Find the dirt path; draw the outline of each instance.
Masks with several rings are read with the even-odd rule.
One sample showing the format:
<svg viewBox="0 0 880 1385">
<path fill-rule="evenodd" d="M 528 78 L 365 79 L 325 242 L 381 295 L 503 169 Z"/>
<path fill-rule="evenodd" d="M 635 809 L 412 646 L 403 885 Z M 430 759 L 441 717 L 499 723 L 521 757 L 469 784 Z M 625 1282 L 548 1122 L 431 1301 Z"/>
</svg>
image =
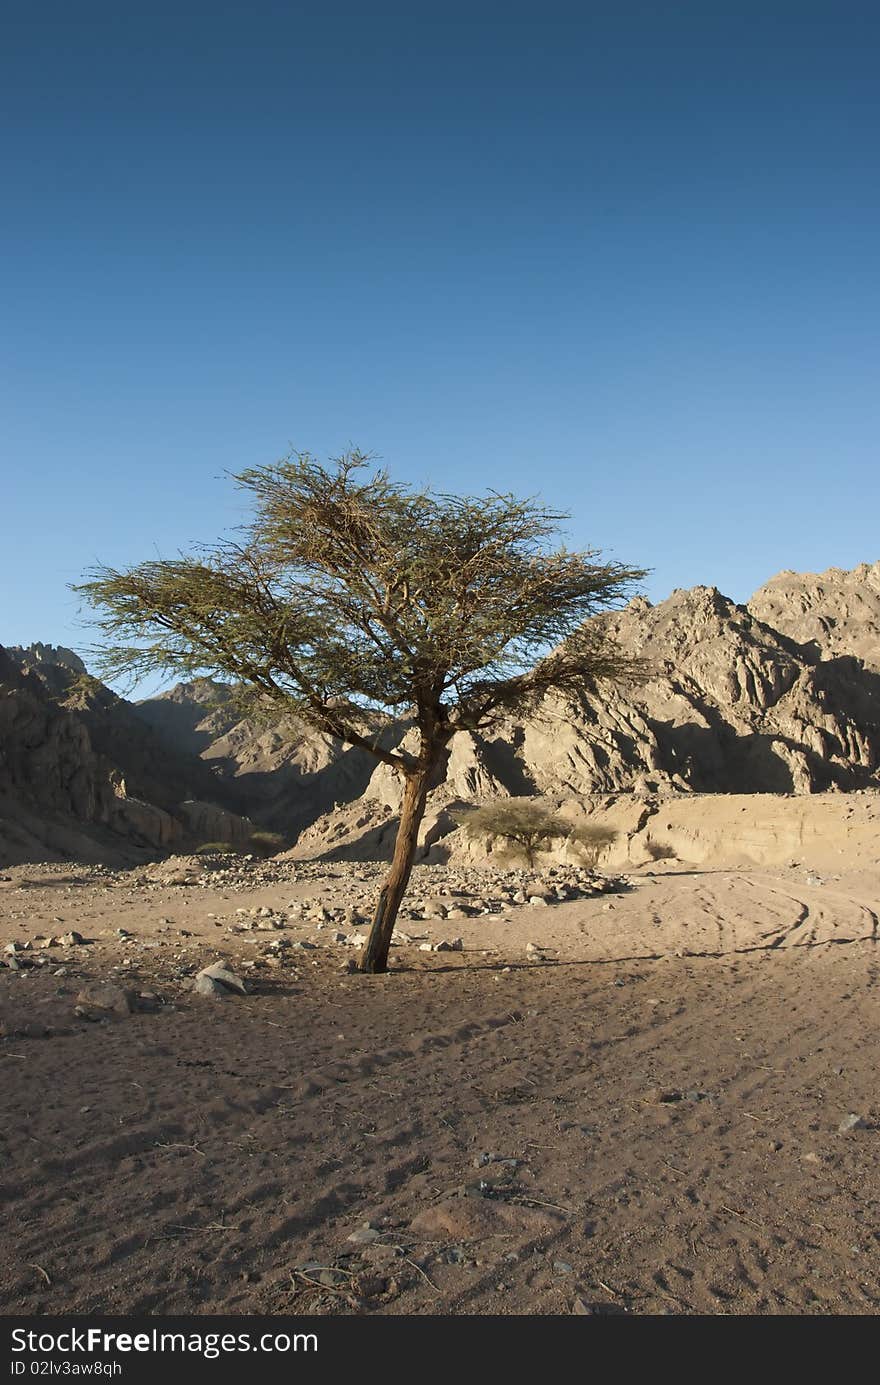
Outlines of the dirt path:
<svg viewBox="0 0 880 1385">
<path fill-rule="evenodd" d="M 254 971 L 254 995 L 216 1002 L 189 994 L 181 973 L 221 953 L 238 965 L 260 938 L 228 935 L 211 916 L 250 903 L 280 908 L 292 889 L 269 885 L 243 897 L 174 888 L 150 891 L 36 876 L 14 879 L 0 895 L 0 944 L 51 928 L 79 928 L 93 942 L 58 954 L 59 965 L 0 975 L 2 1122 L 0 1126 L 0 1310 L 4 1313 L 570 1313 L 577 1297 L 606 1311 L 694 1313 L 876 1313 L 880 1304 L 877 875 L 857 874 L 822 881 L 799 872 L 663 872 L 635 877 L 627 893 L 457 923 L 464 952 L 422 955 L 415 945 L 393 953 L 398 970 L 383 979 L 343 975 L 344 949 L 322 945 L 273 971 Z M 74 995 L 86 979 L 110 976 L 158 994 L 164 1003 L 151 1012 L 92 1025 L 73 1016 Z M 529 940 L 548 948 L 543 960 L 526 960 Z M 284 932 L 302 939 L 321 936 L 293 923 Z M 845 1134 L 837 1127 L 852 1112 L 863 1124 Z M 420 931 L 441 937 L 449 924 L 431 922 Z M 115 936 L 120 927 L 138 934 L 134 945 Z"/>
</svg>

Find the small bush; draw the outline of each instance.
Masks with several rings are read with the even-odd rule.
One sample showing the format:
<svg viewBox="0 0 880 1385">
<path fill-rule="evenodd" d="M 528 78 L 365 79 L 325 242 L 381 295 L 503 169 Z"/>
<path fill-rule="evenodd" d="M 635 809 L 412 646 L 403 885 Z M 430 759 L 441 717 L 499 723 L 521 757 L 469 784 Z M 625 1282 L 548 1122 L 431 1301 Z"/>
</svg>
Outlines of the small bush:
<svg viewBox="0 0 880 1385">
<path fill-rule="evenodd" d="M 568 823 L 536 804 L 526 800 L 500 800 L 469 810 L 454 818 L 471 838 L 500 837 L 521 851 L 529 865 L 533 864 L 536 851 L 544 844 L 556 837 L 568 835 Z"/>
<path fill-rule="evenodd" d="M 579 845 L 585 864 L 594 866 L 602 853 L 617 839 L 618 833 L 609 827 L 596 824 L 587 823 L 575 825 L 571 828 L 569 835 L 570 839 Z"/>
<path fill-rule="evenodd" d="M 645 849 L 651 860 L 656 861 L 677 859 L 676 852 L 670 845 L 649 840 L 645 844 Z"/>
<path fill-rule="evenodd" d="M 265 831 L 259 831 L 251 834 L 248 845 L 248 849 L 254 855 L 266 860 L 284 849 L 285 841 L 281 834 Z"/>
<path fill-rule="evenodd" d="M 499 855 L 499 863 L 514 864 L 524 860 L 529 866 L 533 865 L 536 853 L 554 839 L 564 839 L 578 844 L 586 864 L 594 864 L 598 857 L 618 836 L 611 828 L 592 824 L 579 825 L 528 800 L 509 799 L 496 801 L 461 813 L 455 819 L 470 838 L 500 837 L 508 843 L 507 849 Z"/>
<path fill-rule="evenodd" d="M 236 854 L 233 847 L 229 843 L 223 842 L 207 842 L 195 848 L 195 854 Z"/>
</svg>

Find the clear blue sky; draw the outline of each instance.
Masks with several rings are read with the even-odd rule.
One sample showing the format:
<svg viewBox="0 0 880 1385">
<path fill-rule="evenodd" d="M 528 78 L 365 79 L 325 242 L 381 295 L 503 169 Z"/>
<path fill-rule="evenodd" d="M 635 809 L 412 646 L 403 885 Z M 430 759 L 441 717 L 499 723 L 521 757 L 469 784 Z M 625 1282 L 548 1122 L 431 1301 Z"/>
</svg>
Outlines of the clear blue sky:
<svg viewBox="0 0 880 1385">
<path fill-rule="evenodd" d="M 0 334 L 0 643 L 90 643 L 67 585 L 96 560 L 122 566 L 214 538 L 241 518 L 241 499 L 223 473 L 276 459 L 291 447 L 331 457 L 352 443 L 381 455 L 394 476 L 451 490 L 515 489 L 572 511 L 569 541 L 654 570 L 647 589 L 658 600 L 675 587 L 711 582 L 741 601 L 774 572 L 877 560 L 880 186 L 880 9 L 874 0 L 649 0 L 357 3 L 44 1 L 5 7 L 0 72 L 2 179 Z"/>
</svg>

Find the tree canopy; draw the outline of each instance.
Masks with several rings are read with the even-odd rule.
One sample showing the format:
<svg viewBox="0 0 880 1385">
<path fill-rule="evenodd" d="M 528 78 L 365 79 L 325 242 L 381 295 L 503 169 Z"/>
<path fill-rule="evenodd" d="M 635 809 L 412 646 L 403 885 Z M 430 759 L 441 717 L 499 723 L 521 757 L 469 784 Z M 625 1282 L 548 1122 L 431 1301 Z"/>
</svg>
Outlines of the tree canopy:
<svg viewBox="0 0 880 1385">
<path fill-rule="evenodd" d="M 394 481 L 356 449 L 325 466 L 307 454 L 293 453 L 279 462 L 242 471 L 234 478 L 252 499 L 253 515 L 238 537 L 173 559 L 151 560 L 122 571 L 99 565 L 76 589 L 96 611 L 102 638 L 98 667 L 109 680 L 155 673 L 226 675 L 264 705 L 267 699 L 312 726 L 368 751 L 401 772 L 407 784 L 400 830 L 412 849 L 399 877 L 408 881 L 429 775 L 457 730 L 481 731 L 511 712 L 527 710 L 548 691 L 581 688 L 585 679 L 631 677 L 639 668 L 588 618 L 616 604 L 646 572 L 602 559 L 597 550 L 574 552 L 552 545 L 564 516 L 537 501 L 499 493 L 465 497 L 415 489 Z M 418 751 L 389 748 L 375 726 L 409 718 L 418 729 Z"/>
</svg>

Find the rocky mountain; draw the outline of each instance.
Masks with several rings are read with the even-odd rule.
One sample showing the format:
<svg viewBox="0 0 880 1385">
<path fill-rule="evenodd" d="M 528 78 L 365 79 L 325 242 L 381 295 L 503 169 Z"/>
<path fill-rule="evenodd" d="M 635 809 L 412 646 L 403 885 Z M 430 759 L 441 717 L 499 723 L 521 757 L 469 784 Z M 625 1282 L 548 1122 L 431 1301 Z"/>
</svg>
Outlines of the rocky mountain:
<svg viewBox="0 0 880 1385">
<path fill-rule="evenodd" d="M 263 724 L 236 716 L 228 686 L 206 679 L 181 685 L 136 705 L 136 712 L 162 737 L 182 750 L 196 751 L 220 778 L 230 799 L 235 801 L 239 811 L 290 839 L 322 814 L 362 796 L 377 765 L 373 757 L 303 725 L 291 716 Z M 388 733 L 389 744 L 400 740 L 401 730 Z"/>
<path fill-rule="evenodd" d="M 872 668 L 880 670 L 880 561 L 872 565 L 862 564 L 850 571 L 833 568 L 821 574 L 800 574 L 789 571 L 781 572 L 756 592 L 749 602 L 749 609 L 760 619 L 800 644 L 811 648 L 818 658 L 825 659 L 838 655 L 849 655 L 861 659 Z"/>
<path fill-rule="evenodd" d="M 880 678 L 848 647 L 842 619 L 832 647 L 818 650 L 813 639 L 800 643 L 710 586 L 677 591 L 657 606 L 639 597 L 621 612 L 597 618 L 622 647 L 643 659 L 647 676 L 640 685 L 590 684 L 575 698 L 548 697 L 533 717 L 508 720 L 487 736 L 460 735 L 453 741 L 445 774 L 446 791 L 464 799 L 493 794 L 630 792 L 663 787 L 676 792 L 805 793 L 876 786 L 880 751 Z M 206 757 L 222 757 L 227 768 L 262 793 L 262 778 L 282 774 L 288 789 L 278 791 L 275 812 L 293 808 L 286 792 L 297 787 L 315 810 L 321 801 L 348 802 L 361 796 L 391 802 L 396 796 L 394 774 L 363 756 L 291 723 L 252 728 L 245 722 L 224 729 L 201 753 Z M 860 620 L 851 642 L 880 660 L 880 612 L 875 626 Z M 199 735 L 211 732 L 209 718 L 197 723 Z M 173 695 L 193 708 L 192 699 L 178 688 Z"/>
<path fill-rule="evenodd" d="M 501 795 L 539 795 L 556 803 L 584 801 L 607 807 L 611 796 L 646 802 L 686 794 L 805 794 L 880 788 L 880 678 L 869 665 L 845 651 L 843 619 L 837 626 L 835 653 L 794 641 L 712 587 L 678 591 L 656 606 L 639 597 L 623 611 L 599 618 L 608 635 L 645 663 L 645 681 L 632 686 L 604 682 L 586 685 L 576 697 L 549 696 L 529 719 L 509 719 L 486 737 L 459 735 L 455 740 L 422 837 L 425 846 L 454 828 L 442 805 Z M 365 837 L 387 847 L 400 790 L 391 771 L 379 765 L 361 800 L 346 811 L 317 821 L 301 841 L 318 849 L 358 853 Z M 870 644 L 867 622 L 859 621 L 855 634 L 861 648 L 880 653 L 880 620 Z"/>
<path fill-rule="evenodd" d="M 191 841 L 213 839 L 245 844 L 253 828 L 227 805 L 220 778 L 197 756 L 182 756 L 158 737 L 129 704 L 87 674 L 81 660 L 70 651 L 39 644 L 25 649 L 0 649 L 0 864 L 31 859 L 131 860 Z"/>
<path fill-rule="evenodd" d="M 663 786 L 681 791 L 741 793 L 821 792 L 829 788 L 852 789 L 875 783 L 880 754 L 880 681 L 858 660 L 847 655 L 820 659 L 812 648 L 798 644 L 713 588 L 677 591 L 656 607 L 639 598 L 621 612 L 600 618 L 603 627 L 621 646 L 644 661 L 648 676 L 641 686 L 598 684 L 565 701 L 549 697 L 533 719 L 508 725 L 485 748 L 486 767 L 512 791 L 517 783 L 543 793 L 562 786 L 575 793 L 628 791 Z"/>
<path fill-rule="evenodd" d="M 237 807 L 222 781 L 222 775 L 200 758 L 198 752 L 177 744 L 173 737 L 157 733 L 140 714 L 136 706 L 115 694 L 98 680 L 89 676 L 81 660 L 69 651 L 36 644 L 26 649 L 11 647 L 6 652 L 17 665 L 40 680 L 51 700 L 75 716 L 87 731 L 93 750 L 107 761 L 121 777 L 126 795 L 157 805 L 165 811 L 173 811 L 176 805 L 189 799 L 221 799 L 226 807 Z"/>
<path fill-rule="evenodd" d="M 737 605 L 711 586 L 680 590 L 656 606 L 639 597 L 624 610 L 596 618 L 627 652 L 642 657 L 646 676 L 638 684 L 587 683 L 576 697 L 548 696 L 532 717 L 510 719 L 485 736 L 458 735 L 439 778 L 425 832 L 436 837 L 451 829 L 444 805 L 496 795 L 536 795 L 569 800 L 631 795 L 635 802 L 699 793 L 799 795 L 880 787 L 880 563 L 814 576 L 783 573 L 763 586 L 747 605 Z M 240 814 L 307 847 L 349 846 L 388 836 L 400 793 L 394 774 L 369 756 L 286 718 L 265 723 L 240 718 L 228 687 L 202 678 L 138 704 L 127 703 L 87 676 L 77 656 L 42 645 L 10 652 L 0 671 L 0 773 L 14 774 L 15 793 L 80 823 L 87 820 L 126 834 L 118 803 L 128 802 L 128 815 L 163 813 L 184 831 L 189 800 L 211 809 L 197 824 L 201 834 L 233 840 L 235 827 L 220 821 L 217 833 L 207 833 L 211 813 Z M 387 732 L 387 745 L 401 743 L 408 731 L 404 723 Z M 136 840 L 166 844 L 156 827 Z M 44 785 L 35 784 L 43 761 L 52 767 Z"/>
</svg>

